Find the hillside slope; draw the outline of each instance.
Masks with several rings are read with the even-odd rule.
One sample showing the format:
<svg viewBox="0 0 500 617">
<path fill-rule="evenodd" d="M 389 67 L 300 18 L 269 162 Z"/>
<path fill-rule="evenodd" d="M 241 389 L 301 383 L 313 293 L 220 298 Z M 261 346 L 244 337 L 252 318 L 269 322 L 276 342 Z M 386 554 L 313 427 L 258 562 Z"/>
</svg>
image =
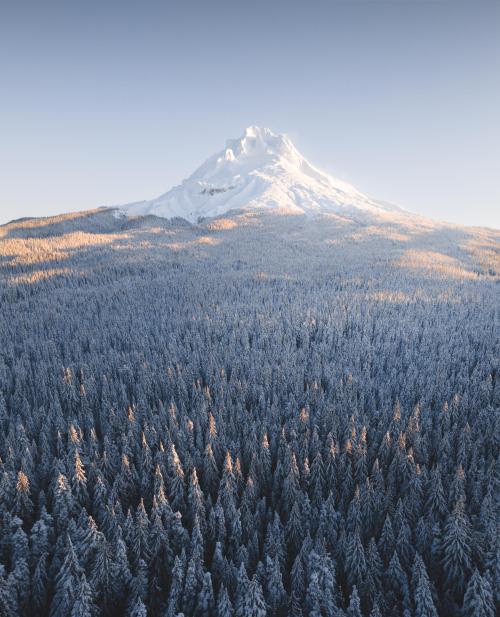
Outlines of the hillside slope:
<svg viewBox="0 0 500 617">
<path fill-rule="evenodd" d="M 498 380 L 499 232 L 438 225 L 407 219 L 384 221 L 323 213 L 320 217 L 254 208 L 190 225 L 153 216 L 117 218 L 113 209 L 16 223 L 0 227 L 0 614 L 21 616 L 90 615 L 207 616 L 258 615 L 263 617 L 440 615 L 463 617 L 494 614 L 494 587 L 498 561 L 498 502 L 494 493 L 499 459 L 500 388 Z"/>
</svg>

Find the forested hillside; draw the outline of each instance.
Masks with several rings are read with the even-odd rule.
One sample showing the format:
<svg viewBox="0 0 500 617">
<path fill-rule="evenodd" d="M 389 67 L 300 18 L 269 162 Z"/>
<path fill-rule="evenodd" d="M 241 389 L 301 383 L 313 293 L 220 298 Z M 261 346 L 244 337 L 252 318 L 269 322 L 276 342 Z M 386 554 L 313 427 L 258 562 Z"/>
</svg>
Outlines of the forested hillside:
<svg viewBox="0 0 500 617">
<path fill-rule="evenodd" d="M 499 232 L 425 224 L 359 223 L 339 217 L 236 215 L 191 227 L 154 218 L 122 219 L 107 210 L 43 221 L 22 221 L 0 228 L 0 615 L 36 617 L 145 616 L 178 617 L 494 617 L 500 601 L 499 458 L 500 433 Z"/>
</svg>

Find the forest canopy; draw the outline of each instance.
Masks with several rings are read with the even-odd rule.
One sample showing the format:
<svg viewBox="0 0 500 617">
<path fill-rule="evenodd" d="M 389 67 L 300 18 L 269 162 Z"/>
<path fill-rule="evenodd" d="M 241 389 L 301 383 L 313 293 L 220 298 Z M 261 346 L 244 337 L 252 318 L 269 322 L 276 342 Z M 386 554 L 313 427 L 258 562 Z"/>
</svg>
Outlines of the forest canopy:
<svg viewBox="0 0 500 617">
<path fill-rule="evenodd" d="M 36 225 L 22 222 L 2 229 L 0 244 L 0 616 L 257 617 L 493 617 L 499 605 L 500 549 L 498 488 L 500 419 L 498 238 L 493 234 L 343 225 L 341 221 L 306 221 L 302 217 L 239 219 L 192 227 L 142 220 L 126 226 L 103 212 Z"/>
</svg>

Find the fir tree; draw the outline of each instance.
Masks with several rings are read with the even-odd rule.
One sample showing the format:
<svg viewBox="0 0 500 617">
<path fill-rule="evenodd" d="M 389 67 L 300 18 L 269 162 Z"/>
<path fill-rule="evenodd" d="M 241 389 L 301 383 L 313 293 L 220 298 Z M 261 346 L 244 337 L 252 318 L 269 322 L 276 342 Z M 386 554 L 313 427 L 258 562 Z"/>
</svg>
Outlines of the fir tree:
<svg viewBox="0 0 500 617">
<path fill-rule="evenodd" d="M 495 613 L 495 606 L 490 582 L 486 576 L 481 576 L 476 568 L 469 581 L 464 597 L 462 613 L 464 617 L 494 617 Z"/>
<path fill-rule="evenodd" d="M 234 611 L 227 592 L 225 586 L 222 584 L 220 588 L 218 596 L 217 609 L 217 617 L 234 617 Z"/>
<path fill-rule="evenodd" d="M 470 526 L 462 502 L 458 502 L 449 516 L 445 527 L 442 547 L 443 553 L 443 567 L 445 575 L 446 586 L 451 590 L 458 600 L 466 587 L 466 579 L 471 567 L 471 549 Z"/>
<path fill-rule="evenodd" d="M 413 587 L 413 597 L 415 609 L 415 617 L 437 617 L 437 611 L 435 607 L 430 587 L 430 583 L 423 560 L 417 552 L 413 567 L 413 575 L 412 579 Z"/>
<path fill-rule="evenodd" d="M 93 596 L 91 588 L 87 582 L 84 574 L 82 573 L 78 586 L 74 603 L 71 612 L 71 617 L 92 617 L 97 613 L 96 608 L 93 602 Z"/>
<path fill-rule="evenodd" d="M 362 617 L 360 601 L 356 586 L 354 586 L 350 598 L 349 605 L 347 611 L 347 617 Z"/>
<path fill-rule="evenodd" d="M 196 614 L 200 617 L 211 617 L 213 613 L 215 605 L 215 602 L 211 576 L 209 572 L 204 575 L 202 587 L 199 594 Z"/>
</svg>

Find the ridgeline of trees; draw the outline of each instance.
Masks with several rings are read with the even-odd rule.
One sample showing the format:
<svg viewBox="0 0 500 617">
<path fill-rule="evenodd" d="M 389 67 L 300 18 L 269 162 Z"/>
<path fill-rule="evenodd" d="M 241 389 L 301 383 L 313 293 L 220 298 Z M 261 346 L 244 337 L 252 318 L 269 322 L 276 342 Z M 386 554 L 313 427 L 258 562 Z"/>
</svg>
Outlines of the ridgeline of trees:
<svg viewBox="0 0 500 617">
<path fill-rule="evenodd" d="M 75 252 L 54 277 L 1 282 L 0 353 L 0 617 L 180 616 L 213 617 L 493 617 L 500 598 L 499 471 L 500 405 L 498 315 L 498 286 L 491 279 L 429 278 L 389 266 L 383 255 L 338 259 L 334 269 L 314 265 L 311 249 L 301 270 L 283 260 L 282 250 L 250 230 L 254 251 L 239 261 L 228 247 L 209 247 L 209 257 L 149 248 L 119 248 L 103 243 L 85 255 Z M 276 275 L 258 274 L 263 252 Z"/>
</svg>

